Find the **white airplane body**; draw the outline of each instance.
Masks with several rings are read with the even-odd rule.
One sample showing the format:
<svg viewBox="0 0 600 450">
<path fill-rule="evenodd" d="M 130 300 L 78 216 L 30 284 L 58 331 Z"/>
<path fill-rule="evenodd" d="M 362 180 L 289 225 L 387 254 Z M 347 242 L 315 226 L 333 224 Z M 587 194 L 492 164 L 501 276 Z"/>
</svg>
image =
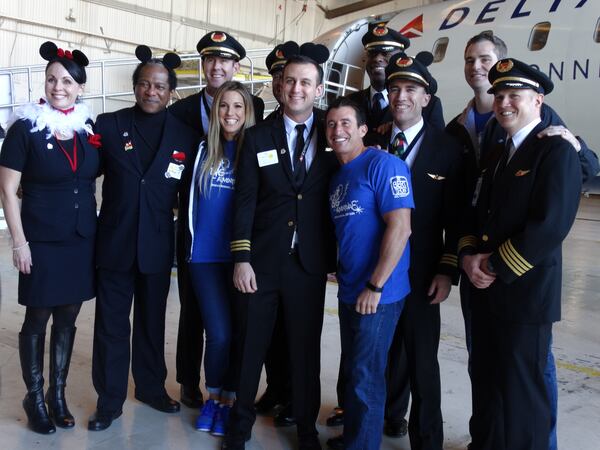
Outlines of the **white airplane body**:
<svg viewBox="0 0 600 450">
<path fill-rule="evenodd" d="M 448 40 L 444 57 L 430 66 L 431 73 L 438 81 L 439 89 L 437 94 L 442 100 L 446 122 L 462 111 L 473 94 L 463 76 L 464 48 L 469 38 L 483 31 L 491 30 L 506 42 L 509 55 L 537 67 L 551 77 L 556 89 L 545 99 L 559 114 L 572 131 L 586 140 L 591 149 L 600 150 L 600 9 L 600 0 L 462 0 L 444 2 L 365 19 L 342 26 L 317 38 L 315 42 L 323 43 L 331 49 L 332 60 L 364 67 L 365 55 L 360 41 L 370 22 L 385 20 L 390 28 L 400 31 L 412 41 L 407 53 L 412 56 L 423 50 L 439 53 L 443 41 Z M 369 84 L 368 77 L 358 70 L 348 78 L 348 85 L 359 89 Z M 546 34 L 547 40 L 542 49 L 530 50 L 531 40 L 536 37 L 543 39 Z"/>
</svg>

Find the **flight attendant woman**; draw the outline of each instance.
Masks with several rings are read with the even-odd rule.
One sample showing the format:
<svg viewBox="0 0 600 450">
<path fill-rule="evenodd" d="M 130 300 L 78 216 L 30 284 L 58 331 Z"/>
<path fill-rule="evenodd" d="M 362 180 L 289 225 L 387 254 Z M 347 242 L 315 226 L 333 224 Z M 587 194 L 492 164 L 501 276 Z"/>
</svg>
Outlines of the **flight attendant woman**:
<svg viewBox="0 0 600 450">
<path fill-rule="evenodd" d="M 44 434 L 55 433 L 55 427 L 70 428 L 74 426 L 74 419 L 67 406 L 64 393 L 76 329 L 75 324 L 82 302 L 95 297 L 94 260 L 94 247 L 96 224 L 95 180 L 99 167 L 99 157 L 89 109 L 77 99 L 82 94 L 86 78 L 87 57 L 80 51 L 64 51 L 51 42 L 45 42 L 40 48 L 40 54 L 48 62 L 45 72 L 45 98 L 38 103 L 25 105 L 15 112 L 0 154 L 0 194 L 13 244 L 13 264 L 19 271 L 18 302 L 26 307 L 24 323 L 19 334 L 19 350 L 22 373 L 27 389 L 23 404 L 31 430 Z M 43 384 L 43 363 L 46 325 L 51 315 L 53 319 L 51 328 L 49 386 L 44 403 Z M 22 203 L 20 209 L 17 194 L 19 184 L 22 188 Z"/>
</svg>

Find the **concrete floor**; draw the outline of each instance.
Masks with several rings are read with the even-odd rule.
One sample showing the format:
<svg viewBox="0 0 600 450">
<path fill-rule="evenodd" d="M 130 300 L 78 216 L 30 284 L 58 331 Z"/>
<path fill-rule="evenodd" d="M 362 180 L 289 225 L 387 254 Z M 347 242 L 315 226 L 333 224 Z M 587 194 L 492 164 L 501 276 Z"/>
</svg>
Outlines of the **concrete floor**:
<svg viewBox="0 0 600 450">
<path fill-rule="evenodd" d="M 39 436 L 26 428 L 26 418 L 21 406 L 25 390 L 21 376 L 17 346 L 17 337 L 25 310 L 16 303 L 17 276 L 12 266 L 8 233 L 0 221 L 0 276 L 2 292 L 0 304 L 0 444 L 1 449 L 127 449 L 218 449 L 221 441 L 205 433 L 196 432 L 192 425 L 197 412 L 184 407 L 178 415 L 166 415 L 155 411 L 135 400 L 131 384 L 123 416 L 104 432 L 88 432 L 86 428 L 87 418 L 95 410 L 96 395 L 91 382 L 91 360 L 94 304 L 92 300 L 85 304 L 78 319 L 78 329 L 69 377 L 67 393 L 70 407 L 77 420 L 76 428 L 67 431 L 59 429 L 53 436 Z M 596 450 L 600 438 L 600 197 L 583 198 L 575 226 L 564 246 L 563 320 L 554 326 L 554 350 L 558 368 L 559 392 L 559 444 L 561 449 Z M 442 305 L 442 336 L 439 354 L 442 377 L 445 448 L 449 450 L 463 450 L 469 441 L 467 423 L 470 413 L 470 387 L 467 372 L 463 324 L 457 290 L 453 289 L 450 298 Z M 336 301 L 336 284 L 328 284 L 322 343 L 322 406 L 318 424 L 322 443 L 340 431 L 325 427 L 325 420 L 336 403 L 335 390 L 340 348 Z M 265 449 L 274 450 L 295 448 L 295 429 L 274 429 L 268 417 L 258 417 L 252 439 L 246 447 L 252 450 Z M 179 305 L 174 272 L 168 306 L 166 330 L 166 354 L 168 368 L 167 389 L 174 398 L 178 398 L 178 385 L 175 380 L 175 352 Z M 384 438 L 382 449 L 410 449 L 407 437 L 398 439 Z"/>
</svg>

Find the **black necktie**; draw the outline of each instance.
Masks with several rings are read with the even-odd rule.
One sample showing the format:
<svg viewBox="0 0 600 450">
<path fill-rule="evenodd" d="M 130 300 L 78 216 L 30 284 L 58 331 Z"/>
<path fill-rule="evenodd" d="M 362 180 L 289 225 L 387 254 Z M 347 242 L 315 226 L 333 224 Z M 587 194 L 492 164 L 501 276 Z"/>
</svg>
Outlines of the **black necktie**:
<svg viewBox="0 0 600 450">
<path fill-rule="evenodd" d="M 305 124 L 296 125 L 296 138 L 294 154 L 294 177 L 297 184 L 300 185 L 302 184 L 306 175 L 306 171 L 305 156 L 303 152 L 305 146 L 304 131 L 306 127 Z"/>
<path fill-rule="evenodd" d="M 506 143 L 504 151 L 498 163 L 495 174 L 494 179 L 495 179 L 501 176 L 507 165 L 510 157 L 510 155 L 514 148 L 513 140 L 509 138 Z"/>
<path fill-rule="evenodd" d="M 380 92 L 376 92 L 372 99 L 372 110 L 373 116 L 379 118 L 379 117 L 382 113 L 383 109 L 381 103 L 383 99 L 383 94 Z"/>
</svg>

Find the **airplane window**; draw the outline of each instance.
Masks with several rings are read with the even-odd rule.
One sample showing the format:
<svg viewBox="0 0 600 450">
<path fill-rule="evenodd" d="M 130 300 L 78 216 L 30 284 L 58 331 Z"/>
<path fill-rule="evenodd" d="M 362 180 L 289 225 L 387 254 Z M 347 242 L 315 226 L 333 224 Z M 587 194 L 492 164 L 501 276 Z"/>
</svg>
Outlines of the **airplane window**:
<svg viewBox="0 0 600 450">
<path fill-rule="evenodd" d="M 600 43 L 600 17 L 597 22 L 595 31 L 594 36 L 594 41 L 598 43 Z"/>
<path fill-rule="evenodd" d="M 528 46 L 531 51 L 537 51 L 543 49 L 546 45 L 551 27 L 551 22 L 540 22 L 534 26 L 531 32 Z"/>
<path fill-rule="evenodd" d="M 449 42 L 449 38 L 443 37 L 436 40 L 433 47 L 433 52 L 434 58 L 433 62 L 439 62 L 443 60 L 445 56 Z"/>
</svg>

